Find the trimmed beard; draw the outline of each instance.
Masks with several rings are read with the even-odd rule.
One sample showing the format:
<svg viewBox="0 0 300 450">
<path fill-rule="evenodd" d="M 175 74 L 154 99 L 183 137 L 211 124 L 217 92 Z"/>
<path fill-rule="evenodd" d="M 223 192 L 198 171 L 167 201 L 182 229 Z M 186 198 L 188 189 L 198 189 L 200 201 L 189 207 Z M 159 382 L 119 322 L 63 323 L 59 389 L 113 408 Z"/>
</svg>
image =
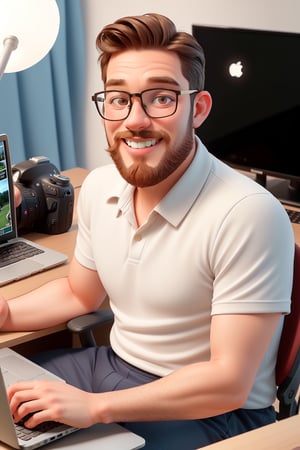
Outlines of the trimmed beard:
<svg viewBox="0 0 300 450">
<path fill-rule="evenodd" d="M 147 187 L 155 185 L 159 183 L 165 179 L 175 171 L 180 166 L 190 153 L 193 147 L 194 141 L 194 134 L 190 119 L 187 126 L 187 130 L 184 137 L 180 143 L 171 148 L 169 146 L 170 139 L 169 135 L 163 132 L 159 133 L 146 130 L 142 130 L 138 132 L 129 131 L 122 133 L 117 133 L 115 137 L 113 145 L 109 146 L 108 150 L 121 176 L 130 184 L 137 187 Z M 166 152 L 156 167 L 151 167 L 145 162 L 145 158 L 141 157 L 135 162 L 128 167 L 124 165 L 122 157 L 119 151 L 119 144 L 121 140 L 135 138 L 133 137 L 138 137 L 146 139 L 164 139 L 167 145 Z"/>
</svg>

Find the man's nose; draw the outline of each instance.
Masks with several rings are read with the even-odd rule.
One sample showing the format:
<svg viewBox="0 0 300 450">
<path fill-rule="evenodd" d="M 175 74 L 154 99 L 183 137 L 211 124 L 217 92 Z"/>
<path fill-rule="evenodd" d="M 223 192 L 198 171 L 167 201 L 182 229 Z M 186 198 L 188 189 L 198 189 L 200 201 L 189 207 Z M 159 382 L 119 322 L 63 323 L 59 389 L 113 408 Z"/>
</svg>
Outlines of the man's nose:
<svg viewBox="0 0 300 450">
<path fill-rule="evenodd" d="M 142 101 L 141 97 L 135 96 L 133 96 L 131 100 L 132 102 L 130 112 L 128 116 L 125 120 L 125 124 L 127 128 L 141 127 L 141 128 L 149 125 L 151 121 L 147 114 L 146 113 L 142 105 Z"/>
</svg>

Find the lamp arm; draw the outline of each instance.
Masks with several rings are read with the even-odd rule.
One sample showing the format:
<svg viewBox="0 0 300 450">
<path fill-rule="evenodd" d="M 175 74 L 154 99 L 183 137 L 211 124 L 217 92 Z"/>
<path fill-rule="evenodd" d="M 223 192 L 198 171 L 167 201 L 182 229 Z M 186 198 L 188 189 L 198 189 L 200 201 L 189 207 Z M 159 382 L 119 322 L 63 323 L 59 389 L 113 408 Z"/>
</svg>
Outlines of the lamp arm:
<svg viewBox="0 0 300 450">
<path fill-rule="evenodd" d="M 5 70 L 7 64 L 9 60 L 11 54 L 17 47 L 19 42 L 17 37 L 15 36 L 7 36 L 3 41 L 3 51 L 0 57 L 0 79 L 1 79 Z"/>
</svg>

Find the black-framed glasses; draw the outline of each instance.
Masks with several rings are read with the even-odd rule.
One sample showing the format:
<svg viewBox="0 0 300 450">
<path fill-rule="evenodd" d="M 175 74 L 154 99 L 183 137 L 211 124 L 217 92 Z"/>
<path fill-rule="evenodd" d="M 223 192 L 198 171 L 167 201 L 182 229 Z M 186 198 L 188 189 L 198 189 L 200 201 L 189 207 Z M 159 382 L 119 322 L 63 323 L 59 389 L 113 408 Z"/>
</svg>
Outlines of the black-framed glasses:
<svg viewBox="0 0 300 450">
<path fill-rule="evenodd" d="M 198 93 L 198 90 L 177 90 L 161 88 L 154 88 L 150 89 L 146 89 L 139 93 L 131 93 L 120 90 L 109 90 L 97 92 L 92 96 L 92 100 L 95 104 L 98 112 L 103 119 L 111 121 L 117 121 L 126 119 L 129 115 L 132 107 L 132 97 L 137 97 L 141 100 L 141 105 L 145 113 L 151 118 L 163 118 L 171 116 L 176 112 L 178 104 L 178 99 L 179 95 L 189 95 Z"/>
</svg>

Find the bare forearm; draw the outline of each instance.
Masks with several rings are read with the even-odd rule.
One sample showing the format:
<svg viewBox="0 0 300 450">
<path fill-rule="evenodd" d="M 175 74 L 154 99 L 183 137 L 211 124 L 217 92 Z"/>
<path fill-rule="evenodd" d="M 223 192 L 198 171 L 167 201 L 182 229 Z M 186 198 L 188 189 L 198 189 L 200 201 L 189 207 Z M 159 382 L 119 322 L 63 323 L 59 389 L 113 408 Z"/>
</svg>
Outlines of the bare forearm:
<svg viewBox="0 0 300 450">
<path fill-rule="evenodd" d="M 95 422 L 149 421 L 176 420 L 184 420 L 202 418 L 217 415 L 242 406 L 248 393 L 247 386 L 251 385 L 252 380 L 244 380 L 239 387 L 238 380 L 233 381 L 233 373 L 230 369 L 227 374 L 217 363 L 208 362 L 185 367 L 169 376 L 147 384 L 131 389 L 100 394 L 100 398 L 94 398 Z"/>
<path fill-rule="evenodd" d="M 105 297 L 105 292 L 97 273 L 97 272 L 86 268 L 81 265 L 74 258 L 71 262 L 68 277 L 54 280 L 24 295 L 8 301 L 8 315 L 4 320 L 0 320 L 2 324 L 1 330 L 6 331 L 34 330 L 48 327 L 63 323 L 72 318 L 96 309 L 101 303 Z M 2 309 L 3 315 L 7 314 L 1 302 L 0 303 L 0 314 Z"/>
<path fill-rule="evenodd" d="M 35 290 L 14 299 L 8 301 L 9 312 L 6 320 L 1 328 L 2 331 L 31 330 L 43 328 L 56 325 L 65 321 L 75 316 L 85 313 L 86 311 L 81 302 L 77 301 L 70 288 L 69 283 L 67 278 L 61 278 L 48 283 Z"/>
<path fill-rule="evenodd" d="M 244 315 L 221 315 L 213 316 L 211 332 L 211 359 L 184 367 L 156 381 L 131 389 L 103 394 L 94 405 L 94 410 L 100 421 L 149 421 L 172 420 L 203 418 L 218 415 L 234 409 L 241 408 L 247 400 L 255 379 L 258 370 L 278 324 L 280 315 L 276 314 Z"/>
</svg>

